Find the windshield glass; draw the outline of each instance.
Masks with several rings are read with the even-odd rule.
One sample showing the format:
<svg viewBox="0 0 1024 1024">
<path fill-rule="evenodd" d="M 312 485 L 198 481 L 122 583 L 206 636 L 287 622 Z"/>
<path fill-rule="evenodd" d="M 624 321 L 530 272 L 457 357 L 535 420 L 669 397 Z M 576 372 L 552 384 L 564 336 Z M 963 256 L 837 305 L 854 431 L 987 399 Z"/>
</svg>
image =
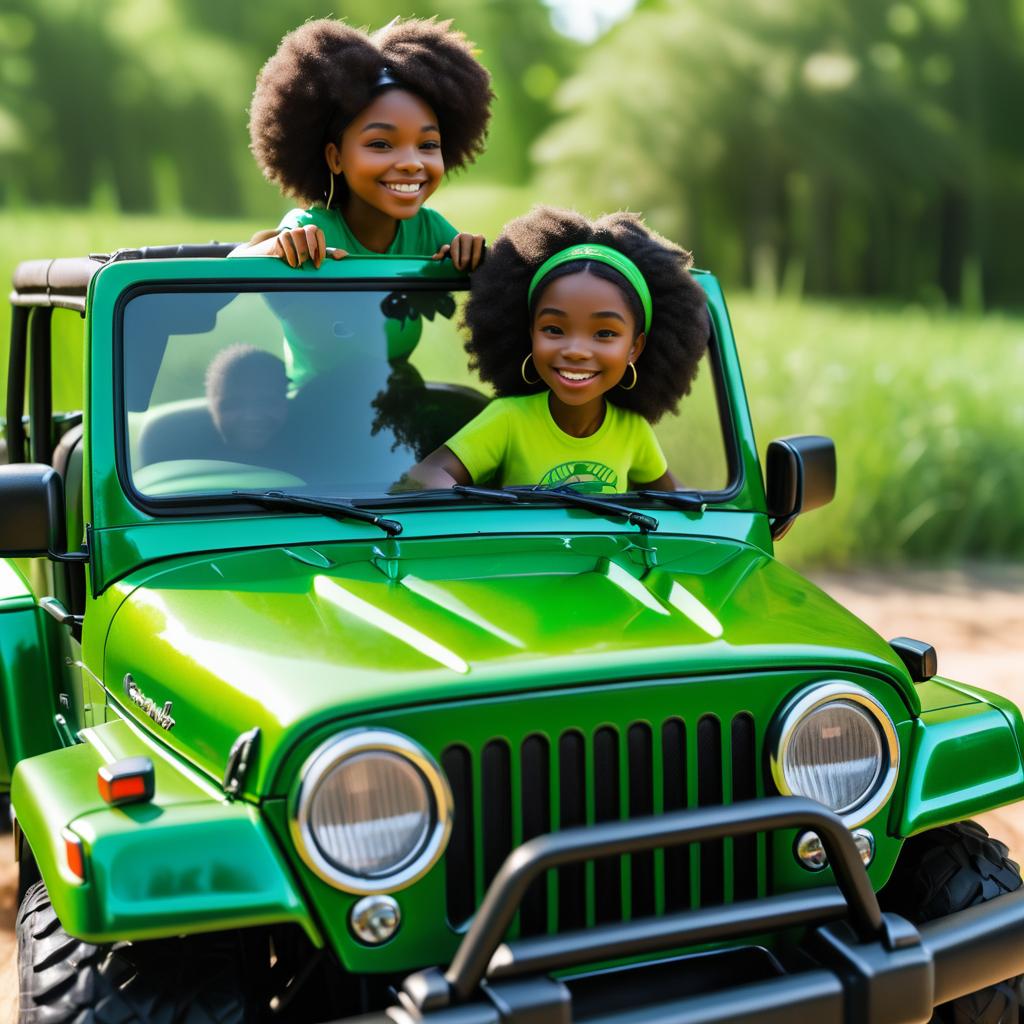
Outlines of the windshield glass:
<svg viewBox="0 0 1024 1024">
<path fill-rule="evenodd" d="M 351 499 L 381 499 L 408 487 L 407 471 L 485 409 L 493 394 L 469 369 L 458 322 L 465 291 L 410 285 L 339 290 L 155 292 L 135 296 L 124 308 L 122 357 L 124 418 L 128 474 L 135 491 L 152 498 L 225 494 L 234 490 L 275 489 Z M 654 429 L 672 470 L 685 487 L 713 493 L 729 486 L 728 464 L 716 401 L 712 361 L 705 355 L 692 394 L 681 402 L 678 415 L 664 417 Z M 609 491 L 581 465 L 568 483 L 584 491 Z M 481 485 L 499 485 L 501 480 L 480 480 Z"/>
</svg>

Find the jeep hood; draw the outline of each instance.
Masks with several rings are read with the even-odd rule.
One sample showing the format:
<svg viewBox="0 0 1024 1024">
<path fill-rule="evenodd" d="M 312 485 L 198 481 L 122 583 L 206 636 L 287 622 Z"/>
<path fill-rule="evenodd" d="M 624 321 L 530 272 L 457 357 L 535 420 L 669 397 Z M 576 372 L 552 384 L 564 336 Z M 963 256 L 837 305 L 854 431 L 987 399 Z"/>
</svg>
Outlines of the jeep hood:
<svg viewBox="0 0 1024 1024">
<path fill-rule="evenodd" d="M 448 699 L 632 678 L 798 668 L 864 670 L 892 678 L 913 710 L 917 700 L 902 665 L 882 638 L 810 583 L 754 547 L 728 540 L 658 537 L 646 547 L 640 537 L 478 537 L 252 550 L 200 557 L 159 566 L 129 592 L 113 619 L 105 651 L 105 676 L 112 687 L 131 674 L 136 699 L 120 696 L 130 713 L 215 777 L 222 776 L 230 747 L 240 733 L 258 725 L 265 749 L 275 759 L 300 736 L 327 721 L 365 712 Z M 169 700 L 174 725 L 165 731 L 156 719 Z"/>
</svg>

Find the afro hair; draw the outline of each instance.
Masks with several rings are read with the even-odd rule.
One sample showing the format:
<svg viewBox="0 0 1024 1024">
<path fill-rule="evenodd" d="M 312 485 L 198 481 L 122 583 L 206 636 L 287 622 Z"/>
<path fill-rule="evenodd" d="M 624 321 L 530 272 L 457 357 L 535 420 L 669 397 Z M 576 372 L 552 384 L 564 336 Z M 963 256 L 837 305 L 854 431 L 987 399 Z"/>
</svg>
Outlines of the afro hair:
<svg viewBox="0 0 1024 1024">
<path fill-rule="evenodd" d="M 676 410 L 680 399 L 689 392 L 708 342 L 710 329 L 704 291 L 690 274 L 691 254 L 648 229 L 637 215 L 623 212 L 608 214 L 592 222 L 577 212 L 541 206 L 506 225 L 473 278 L 471 292 L 462 316 L 469 335 L 466 345 L 471 367 L 502 396 L 523 395 L 544 390 L 543 382 L 525 383 L 520 367 L 531 350 L 531 309 L 527 299 L 528 286 L 538 267 L 553 254 L 578 243 L 608 245 L 630 258 L 641 271 L 652 295 L 653 317 L 644 348 L 637 362 L 638 385 L 629 391 L 615 386 L 604 396 L 615 405 L 637 412 L 651 423 Z M 539 283 L 533 298 L 538 301 L 547 282 L 563 274 L 589 270 L 618 284 L 634 311 L 639 311 L 639 299 L 623 277 L 603 263 L 575 261 L 557 267 Z"/>
<path fill-rule="evenodd" d="M 310 206 L 324 198 L 328 181 L 324 153 L 327 142 L 337 142 L 347 124 L 373 100 L 377 80 L 385 67 L 395 80 L 428 103 L 438 117 L 443 157 L 448 171 L 470 164 L 483 149 L 493 95 L 488 71 L 473 57 L 472 44 L 447 21 L 413 19 L 394 22 L 371 35 L 333 19 L 319 19 L 304 24 L 287 35 L 259 73 L 250 111 L 251 149 L 266 178 L 279 186 L 282 192 Z M 335 185 L 344 192 L 344 178 L 339 175 Z"/>
</svg>

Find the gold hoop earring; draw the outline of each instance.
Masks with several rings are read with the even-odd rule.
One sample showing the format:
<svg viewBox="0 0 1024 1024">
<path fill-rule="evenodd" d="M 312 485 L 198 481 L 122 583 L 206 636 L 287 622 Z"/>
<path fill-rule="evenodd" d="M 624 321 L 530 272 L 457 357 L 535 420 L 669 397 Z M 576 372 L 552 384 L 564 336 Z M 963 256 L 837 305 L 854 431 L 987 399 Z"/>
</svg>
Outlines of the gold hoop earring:
<svg viewBox="0 0 1024 1024">
<path fill-rule="evenodd" d="M 539 376 L 534 380 L 529 379 L 526 374 L 526 367 L 527 363 L 532 357 L 532 353 L 529 353 L 524 359 L 521 365 L 521 376 L 525 383 L 532 385 L 540 382 L 540 378 Z"/>
<path fill-rule="evenodd" d="M 330 186 L 327 200 L 326 209 L 330 209 L 333 198 L 335 185 L 335 176 L 329 167 Z"/>
<path fill-rule="evenodd" d="M 631 384 L 627 387 L 620 382 L 619 387 L 625 390 L 629 391 L 635 388 L 638 380 L 638 373 L 634 364 L 631 362 L 627 365 L 633 372 L 633 379 Z"/>
</svg>

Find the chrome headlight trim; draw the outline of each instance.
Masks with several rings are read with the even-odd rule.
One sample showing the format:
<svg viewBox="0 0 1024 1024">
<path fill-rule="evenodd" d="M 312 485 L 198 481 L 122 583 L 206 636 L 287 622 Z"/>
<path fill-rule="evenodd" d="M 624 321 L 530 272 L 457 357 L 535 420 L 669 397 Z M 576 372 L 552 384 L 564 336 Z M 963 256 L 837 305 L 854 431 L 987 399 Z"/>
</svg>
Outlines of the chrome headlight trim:
<svg viewBox="0 0 1024 1024">
<path fill-rule="evenodd" d="M 447 847 L 453 825 L 453 799 L 446 776 L 431 755 L 412 739 L 391 730 L 376 728 L 357 728 L 336 735 L 319 746 L 305 762 L 290 798 L 289 826 L 294 844 L 304 863 L 321 879 L 337 889 L 359 895 L 395 892 L 414 884 L 434 866 Z M 387 753 L 406 759 L 421 776 L 432 804 L 433 821 L 426 839 L 414 856 L 391 874 L 367 877 L 345 872 L 323 855 L 312 833 L 310 818 L 313 801 L 319 785 L 326 775 L 346 760 L 365 753 Z"/>
<path fill-rule="evenodd" d="M 884 763 L 869 793 L 855 804 L 837 812 L 848 828 L 855 828 L 871 818 L 889 799 L 895 787 L 899 771 L 900 751 L 895 726 L 889 714 L 878 700 L 865 689 L 851 682 L 838 680 L 814 684 L 797 692 L 773 722 L 768 739 L 769 763 L 772 777 L 779 792 L 784 795 L 794 795 L 785 777 L 783 766 L 786 752 L 798 725 L 811 713 L 825 704 L 843 700 L 856 705 L 872 717 L 879 730 L 883 749 Z"/>
</svg>

